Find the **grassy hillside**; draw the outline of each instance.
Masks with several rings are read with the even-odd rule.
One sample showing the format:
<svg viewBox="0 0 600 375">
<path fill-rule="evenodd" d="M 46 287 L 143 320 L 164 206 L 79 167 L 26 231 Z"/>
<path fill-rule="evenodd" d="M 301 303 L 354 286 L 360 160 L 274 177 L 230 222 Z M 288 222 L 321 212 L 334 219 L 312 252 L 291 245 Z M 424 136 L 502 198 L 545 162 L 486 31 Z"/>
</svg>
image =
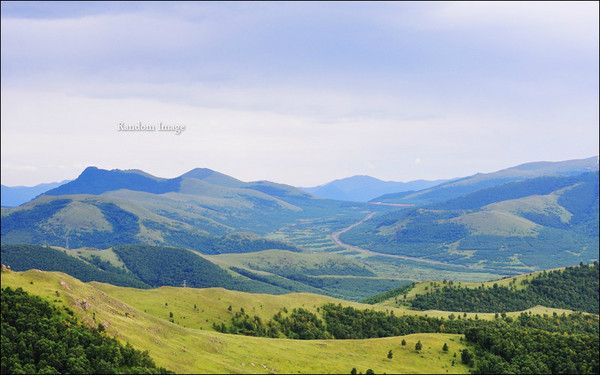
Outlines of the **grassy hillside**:
<svg viewBox="0 0 600 375">
<path fill-rule="evenodd" d="M 569 267 L 563 270 L 544 272 L 529 281 L 522 281 L 526 286 L 518 290 L 511 283 L 507 286 L 499 286 L 495 284 L 490 288 L 463 288 L 452 285 L 447 285 L 438 290 L 416 296 L 411 303 L 411 307 L 423 309 L 439 308 L 443 306 L 450 309 L 466 311 L 507 311 L 528 308 L 538 304 L 553 307 L 565 308 L 592 313 L 597 313 L 599 309 L 599 281 L 598 262 L 591 265 L 581 265 L 577 267 Z"/>
<path fill-rule="evenodd" d="M 83 283 L 64 274 L 29 271 L 24 273 L 2 272 L 2 286 L 21 287 L 30 292 L 72 307 L 78 316 L 85 322 L 95 325 L 101 323 L 105 325 L 108 333 L 139 348 L 147 349 L 157 364 L 178 372 L 235 373 L 267 373 L 271 372 L 288 373 L 348 373 L 354 367 L 363 372 L 370 368 L 379 373 L 467 373 L 467 368 L 458 361 L 452 366 L 453 353 L 465 348 L 458 335 L 442 334 L 417 334 L 404 337 L 408 344 L 402 347 L 400 337 L 363 340 L 316 340 L 306 341 L 262 338 L 230 335 L 199 329 L 186 328 L 145 312 L 99 289 L 97 285 Z M 419 340 L 425 348 L 418 354 L 414 349 L 414 344 Z M 451 347 L 449 353 L 441 350 L 445 342 Z M 390 349 L 394 354 L 392 361 L 386 357 Z M 197 306 L 206 310 L 208 306 Z"/>
<path fill-rule="evenodd" d="M 100 281 L 118 285 L 142 288 L 156 287 L 165 285 L 176 286 L 186 285 L 192 287 L 223 287 L 235 290 L 270 293 L 287 293 L 288 289 L 248 278 L 220 267 L 191 250 L 176 248 L 138 245 L 116 246 L 108 250 L 89 249 L 71 250 L 33 245 L 1 245 L 3 262 L 15 270 L 21 271 L 31 269 L 37 269 L 49 271 L 61 271 L 86 281 Z M 317 288 L 314 292 L 321 292 Z"/>
<path fill-rule="evenodd" d="M 168 373 L 165 369 L 157 368 L 147 353 L 138 351 L 129 345 L 123 345 L 117 341 L 103 334 L 102 330 L 81 325 L 70 309 L 63 309 L 53 305 L 37 296 L 31 295 L 19 288 L 13 290 L 9 287 L 1 289 L 2 356 L 1 372 L 6 374 L 21 373 L 89 373 Z"/>
<path fill-rule="evenodd" d="M 47 247 L 32 245 L 2 245 L 1 250 L 2 260 L 3 264 L 10 266 L 14 271 L 22 271 L 32 269 L 37 269 L 49 271 L 57 271 L 66 273 L 84 281 L 98 281 L 110 283 L 116 285 L 128 286 L 140 288 L 148 288 L 150 285 L 141 280 L 133 274 L 123 269 L 113 266 L 109 263 L 105 264 L 98 262 L 94 263 L 90 261 L 86 261 L 70 255 L 64 250 L 59 250 Z M 101 254 L 102 252 L 97 251 L 95 252 Z"/>
<path fill-rule="evenodd" d="M 208 257 L 213 261 L 248 277 L 266 281 L 291 291 L 303 291 L 315 293 L 323 293 L 344 299 L 359 300 L 367 296 L 400 285 L 408 285 L 409 281 L 395 277 L 379 277 L 363 260 L 335 253 L 301 253 L 277 250 L 269 250 L 248 254 L 226 254 Z"/>
<path fill-rule="evenodd" d="M 2 244 L 2 260 L 14 269 L 20 271 L 34 268 L 43 270 L 64 272 L 86 281 L 108 282 L 117 285 L 145 288 L 163 286 L 217 287 L 254 292 L 279 294 L 293 292 L 309 292 L 356 300 L 396 286 L 406 284 L 405 280 L 378 277 L 361 262 L 338 254 L 314 253 L 300 253 L 278 250 L 259 252 L 252 256 L 233 254 L 229 256 L 203 256 L 192 250 L 167 247 L 138 245 L 116 246 L 105 250 L 91 248 L 71 249 L 33 245 L 14 245 Z"/>
</svg>

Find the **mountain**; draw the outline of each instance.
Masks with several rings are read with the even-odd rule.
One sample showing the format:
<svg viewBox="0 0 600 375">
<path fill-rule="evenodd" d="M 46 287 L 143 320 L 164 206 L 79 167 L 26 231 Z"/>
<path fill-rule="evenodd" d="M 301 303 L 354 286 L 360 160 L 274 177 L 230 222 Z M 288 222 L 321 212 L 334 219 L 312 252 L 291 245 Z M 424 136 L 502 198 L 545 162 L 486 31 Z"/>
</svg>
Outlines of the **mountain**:
<svg viewBox="0 0 600 375">
<path fill-rule="evenodd" d="M 442 183 L 448 180 L 436 180 L 432 181 L 424 180 L 418 180 L 406 182 L 384 181 L 368 176 L 361 175 L 336 180 L 319 186 L 302 188 L 305 191 L 319 198 L 331 199 L 347 201 L 366 202 L 374 198 L 384 194 L 425 189 Z"/>
<path fill-rule="evenodd" d="M 69 182 L 71 180 L 66 180 L 59 182 L 45 183 L 32 186 L 9 186 L 1 185 L 1 207 L 15 207 L 27 202 L 39 195 Z"/>
<path fill-rule="evenodd" d="M 104 248 L 120 244 L 142 243 L 152 245 L 165 245 L 190 248 L 211 254 L 225 252 L 243 252 L 270 249 L 298 250 L 295 245 L 276 239 L 268 239 L 264 236 L 300 219 L 324 217 L 349 212 L 348 204 L 317 199 L 294 187 L 265 181 L 245 182 L 208 169 L 196 169 L 171 179 L 159 178 L 138 170 L 105 170 L 89 166 L 73 181 L 48 191 L 32 201 L 15 208 L 4 208 L 2 212 L 1 235 L 2 243 L 20 243 L 43 244 L 67 247 L 89 247 Z"/>
<path fill-rule="evenodd" d="M 524 164 L 490 173 L 480 173 L 470 176 L 446 182 L 433 187 L 415 191 L 398 192 L 384 195 L 372 199 L 373 202 L 422 205 L 445 201 L 455 198 L 483 189 L 501 185 L 511 182 L 517 182 L 532 178 L 546 176 L 572 176 L 587 172 L 598 171 L 598 156 L 588 158 L 554 162 L 533 162 Z"/>
<path fill-rule="evenodd" d="M 92 194 L 97 195 L 105 192 L 123 189 L 135 191 L 140 191 L 157 194 L 161 194 L 178 190 L 180 186 L 181 178 L 169 179 L 159 178 L 138 170 L 105 170 L 94 167 L 88 167 L 80 174 L 78 178 L 63 185 L 45 192 L 45 195 L 57 196 L 61 195 L 84 194 Z"/>
<path fill-rule="evenodd" d="M 435 261 L 456 264 L 502 273 L 512 273 L 598 260 L 598 222 L 599 218 L 598 171 L 559 177 L 539 177 L 487 188 L 443 202 L 377 214 L 361 224 L 342 234 L 341 239 L 348 244 L 387 254 L 425 258 Z"/>
</svg>

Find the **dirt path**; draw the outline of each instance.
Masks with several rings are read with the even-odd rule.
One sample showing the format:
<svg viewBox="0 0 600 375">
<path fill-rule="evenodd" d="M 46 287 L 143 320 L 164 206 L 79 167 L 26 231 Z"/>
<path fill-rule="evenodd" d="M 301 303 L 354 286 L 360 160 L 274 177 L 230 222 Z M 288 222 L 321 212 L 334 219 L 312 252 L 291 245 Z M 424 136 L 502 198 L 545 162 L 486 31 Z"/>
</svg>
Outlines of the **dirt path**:
<svg viewBox="0 0 600 375">
<path fill-rule="evenodd" d="M 389 254 L 376 252 L 363 248 L 349 244 L 343 242 L 340 237 L 343 233 L 347 232 L 369 220 L 375 215 L 375 212 L 369 212 L 363 219 L 339 231 L 332 233 L 331 236 L 332 240 L 338 245 L 346 249 L 346 250 L 355 251 L 368 256 L 381 256 L 386 257 L 406 260 L 434 265 L 448 266 L 452 267 L 469 268 L 464 266 L 427 259 L 407 256 L 393 254 Z"/>
</svg>

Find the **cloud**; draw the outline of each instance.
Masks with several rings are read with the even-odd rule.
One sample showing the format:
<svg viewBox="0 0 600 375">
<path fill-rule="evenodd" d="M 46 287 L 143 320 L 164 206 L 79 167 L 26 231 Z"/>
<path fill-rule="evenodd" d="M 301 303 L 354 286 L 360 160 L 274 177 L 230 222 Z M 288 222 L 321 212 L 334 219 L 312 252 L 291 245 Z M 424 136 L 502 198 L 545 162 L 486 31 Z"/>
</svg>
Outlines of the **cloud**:
<svg viewBox="0 0 600 375">
<path fill-rule="evenodd" d="M 245 179 L 268 179 L 303 185 L 317 184 L 335 177 L 368 173 L 387 179 L 453 177 L 530 160 L 582 157 L 598 153 L 598 3 L 565 4 L 529 3 L 284 3 L 150 3 L 60 6 L 2 3 L 2 153 L 3 165 L 38 165 L 39 173 L 2 173 L 8 182 L 32 179 L 30 183 L 74 177 L 81 167 L 72 165 L 72 160 L 112 167 L 142 168 L 167 176 L 198 166 L 212 167 Z M 181 139 L 122 137 L 114 132 L 115 123 L 145 121 L 180 121 L 191 127 Z"/>
</svg>

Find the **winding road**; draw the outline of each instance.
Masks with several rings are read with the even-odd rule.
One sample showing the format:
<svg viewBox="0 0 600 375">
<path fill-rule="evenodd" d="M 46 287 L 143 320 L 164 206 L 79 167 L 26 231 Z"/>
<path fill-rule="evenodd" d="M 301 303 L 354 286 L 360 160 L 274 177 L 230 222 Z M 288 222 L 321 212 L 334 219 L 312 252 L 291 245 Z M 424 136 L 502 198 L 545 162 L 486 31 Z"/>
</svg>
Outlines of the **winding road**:
<svg viewBox="0 0 600 375">
<path fill-rule="evenodd" d="M 375 215 L 375 212 L 369 212 L 364 218 L 341 230 L 333 233 L 331 235 L 332 240 L 338 245 L 346 249 L 346 250 L 355 251 L 368 256 L 380 256 L 405 260 L 441 266 L 469 269 L 470 267 L 422 258 L 376 252 L 350 244 L 345 243 L 339 238 L 342 234 L 347 232 L 369 220 Z"/>
</svg>

